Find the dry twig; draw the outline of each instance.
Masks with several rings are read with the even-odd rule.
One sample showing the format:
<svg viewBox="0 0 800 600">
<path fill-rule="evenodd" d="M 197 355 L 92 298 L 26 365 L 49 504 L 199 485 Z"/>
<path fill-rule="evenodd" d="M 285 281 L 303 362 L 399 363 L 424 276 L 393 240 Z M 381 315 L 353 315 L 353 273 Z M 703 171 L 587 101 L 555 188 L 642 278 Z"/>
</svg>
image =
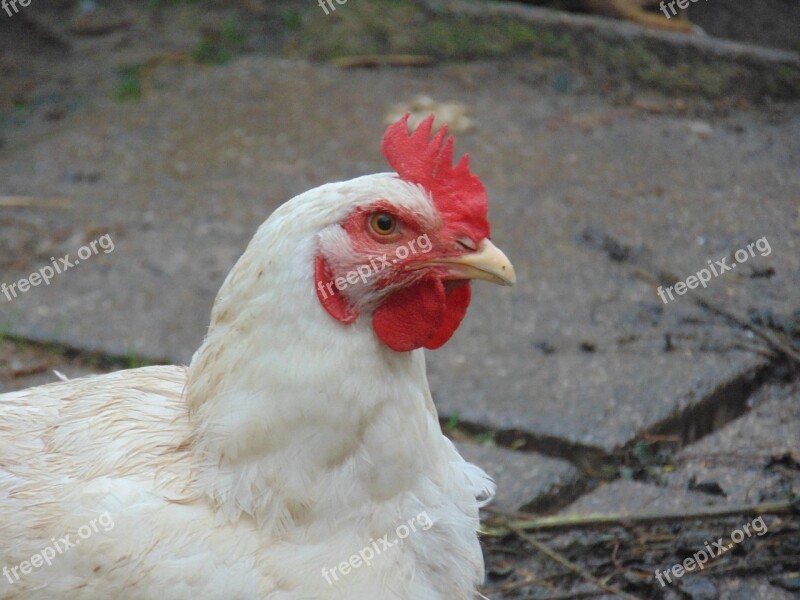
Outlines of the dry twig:
<svg viewBox="0 0 800 600">
<path fill-rule="evenodd" d="M 72 203 L 69 199 L 60 197 L 42 197 L 20 196 L 0 196 L 0 208 L 51 208 L 68 209 L 72 207 Z"/>
<path fill-rule="evenodd" d="M 710 519 L 746 514 L 786 514 L 799 510 L 791 501 L 775 503 L 712 508 L 690 512 L 684 512 L 672 514 L 656 513 L 635 515 L 620 513 L 580 515 L 558 515 L 543 517 L 538 517 L 524 513 L 505 514 L 489 509 L 485 509 L 498 515 L 495 519 L 490 518 L 482 529 L 486 535 L 504 535 L 510 531 L 520 530 L 526 532 L 565 529 L 624 526 L 643 524 Z M 503 526 L 508 528 L 502 532 Z"/>
<path fill-rule="evenodd" d="M 509 530 L 552 560 L 558 563 L 579 576 L 586 581 L 604 591 L 629 600 L 641 600 L 635 596 L 631 595 L 616 587 L 603 582 L 578 566 L 556 551 L 550 548 L 545 544 L 539 541 L 521 529 L 514 527 L 510 522 L 506 522 Z"/>
</svg>

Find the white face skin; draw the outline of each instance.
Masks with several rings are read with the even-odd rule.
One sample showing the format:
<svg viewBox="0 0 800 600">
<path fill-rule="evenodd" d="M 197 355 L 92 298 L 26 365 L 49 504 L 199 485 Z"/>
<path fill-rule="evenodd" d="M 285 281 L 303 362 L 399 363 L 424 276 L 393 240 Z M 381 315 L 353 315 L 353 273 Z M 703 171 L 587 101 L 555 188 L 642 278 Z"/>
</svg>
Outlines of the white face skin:
<svg viewBox="0 0 800 600">
<path fill-rule="evenodd" d="M 338 290 L 358 312 L 368 312 L 390 293 L 423 277 L 425 272 L 405 269 L 412 263 L 423 259 L 435 249 L 431 237 L 442 227 L 441 217 L 423 189 L 394 177 L 388 181 L 389 185 L 382 187 L 380 197 L 372 190 L 357 195 L 353 209 L 343 220 L 326 227 L 318 233 L 319 255 L 324 258 L 330 277 L 321 282 L 326 295 Z M 393 225 L 388 235 L 380 235 L 380 226 L 390 221 Z"/>
</svg>

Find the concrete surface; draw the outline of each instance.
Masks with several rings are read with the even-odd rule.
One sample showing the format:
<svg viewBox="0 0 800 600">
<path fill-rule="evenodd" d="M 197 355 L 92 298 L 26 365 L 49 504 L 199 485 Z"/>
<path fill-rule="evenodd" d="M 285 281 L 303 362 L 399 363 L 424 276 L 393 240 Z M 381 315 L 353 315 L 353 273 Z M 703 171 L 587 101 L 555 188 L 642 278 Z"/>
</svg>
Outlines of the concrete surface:
<svg viewBox="0 0 800 600">
<path fill-rule="evenodd" d="M 694 492 L 671 489 L 667 490 L 654 485 L 636 481 L 617 480 L 601 486 L 594 491 L 583 496 L 561 512 L 566 515 L 593 514 L 605 514 L 612 507 L 614 513 L 630 515 L 677 514 L 684 512 L 700 510 L 724 504 L 723 500 L 712 495 Z"/>
<path fill-rule="evenodd" d="M 669 489 L 703 488 L 712 490 L 731 504 L 756 504 L 800 496 L 800 387 L 796 384 L 790 386 L 768 385 L 751 398 L 752 409 L 744 416 L 680 451 L 676 456 L 676 469 L 663 475 Z"/>
<path fill-rule="evenodd" d="M 544 457 L 534 453 L 515 452 L 504 448 L 490 447 L 469 442 L 456 442 L 457 448 L 465 459 L 476 464 L 485 470 L 494 480 L 497 486 L 497 493 L 490 506 L 504 512 L 531 511 L 550 503 L 562 493 L 573 493 L 579 477 L 578 469 L 567 461 Z"/>
<path fill-rule="evenodd" d="M 614 480 L 583 496 L 563 510 L 564 514 L 598 513 L 613 505 L 615 513 L 639 514 L 678 513 L 685 511 L 694 511 L 711 506 L 749 506 L 782 501 L 800 495 L 800 419 L 797 384 L 788 385 L 768 384 L 751 397 L 749 411 L 739 418 L 681 450 L 649 482 Z"/>
<path fill-rule="evenodd" d="M 766 81 L 796 80 L 797 54 L 649 32 L 592 18 L 527 11 L 555 30 L 569 26 L 596 41 L 611 38 L 633 43 L 626 51 L 605 48 L 621 60 L 643 39 L 661 54 L 675 47 L 678 66 L 695 50 L 711 71 L 729 60 L 733 69 L 721 78 L 743 90 L 705 100 L 671 89 L 662 64 L 603 65 L 609 81 L 578 66 L 575 58 L 520 54 L 501 60 L 445 62 L 423 69 L 338 70 L 334 66 L 278 57 L 275 52 L 239 58 L 222 67 L 195 64 L 189 51 L 225 14 L 223 8 L 171 7 L 182 18 L 163 23 L 126 12 L 131 28 L 68 41 L 72 52 L 56 49 L 60 41 L 42 51 L 24 29 L 1 41 L 0 76 L 10 79 L 0 94 L 0 197 L 34 198 L 32 207 L 0 205 L 0 284 L 12 282 L 107 234 L 115 246 L 10 301 L 0 295 L 0 330 L 20 338 L 0 340 L 0 392 L 55 380 L 54 368 L 71 377 L 137 365 L 140 358 L 187 362 L 205 330 L 214 293 L 262 220 L 285 199 L 325 182 L 386 170 L 378 148 L 387 113 L 423 94 L 435 103 L 456 103 L 473 125 L 456 136 L 456 152 L 470 152 L 474 171 L 487 183 L 494 240 L 514 261 L 520 283 L 512 290 L 476 284 L 470 313 L 453 340 L 439 352 L 427 353 L 432 389 L 442 416 L 530 444 L 525 452 L 458 441 L 459 450 L 498 479 L 497 509 L 565 512 L 676 511 L 784 499 L 797 493 L 798 384 L 775 383 L 785 371 L 758 336 L 681 296 L 664 304 L 652 276 L 683 279 L 724 258 L 733 265 L 735 253 L 760 239 L 769 243 L 730 271 L 712 279 L 697 297 L 766 327 L 783 328 L 785 340 L 800 338 L 800 112 L 796 104 L 766 103 L 753 107 L 747 99 L 765 100 Z M 688 579 L 662 597 L 784 598 L 792 583 L 771 578 Z M 582 458 L 599 455 L 606 478 L 620 476 L 618 459 L 628 457 L 634 444 L 660 435 L 678 440 L 669 465 L 649 465 L 645 482 L 621 479 L 598 485 L 597 475 Z M 142 98 L 131 102 L 116 102 L 121 69 L 127 63 L 142 67 Z M 636 84 L 645 73 L 670 93 L 662 96 Z M 508 568 L 503 548 L 489 552 L 493 568 Z M 78 351 L 31 345 L 23 340 L 58 342 Z M 496 7 L 500 15 L 522 14 L 520 7 Z M 530 561 L 524 568 L 538 576 L 542 562 Z M 729 78 L 741 66 L 747 78 Z"/>
<path fill-rule="evenodd" d="M 319 183 L 386 169 L 378 150 L 384 114 L 397 100 L 425 93 L 440 101 L 455 100 L 466 104 L 477 126 L 458 138 L 457 150 L 469 152 L 490 193 L 494 238 L 516 264 L 520 285 L 508 290 L 478 285 L 468 319 L 450 344 L 430 357 L 432 385 L 443 411 L 497 427 L 518 426 L 534 433 L 551 432 L 577 443 L 610 450 L 631 440 L 635 434 L 759 363 L 755 341 L 702 312 L 683 296 L 664 306 L 653 288 L 581 241 L 586 226 L 600 227 L 632 247 L 646 247 L 657 262 L 684 276 L 765 235 L 773 251 L 711 281 L 705 295 L 743 311 L 755 307 L 788 314 L 798 303 L 800 207 L 797 202 L 800 118 L 782 110 L 766 115 L 748 110 L 711 118 L 699 129 L 696 119 L 612 106 L 603 96 L 566 94 L 525 82 L 523 62 L 452 65 L 429 70 L 342 71 L 301 62 L 250 57 L 221 68 L 168 66 L 141 102 L 119 106 L 99 98 L 90 112 L 69 116 L 57 125 L 10 132 L 0 165 L 5 194 L 70 197 L 73 206 L 67 210 L 11 209 L 6 227 L 15 235 L 13 270 L 3 274 L 8 283 L 108 232 L 115 242 L 114 253 L 98 255 L 52 281 L 0 306 L 0 320 L 11 331 L 31 338 L 62 341 L 76 347 L 187 361 L 202 337 L 215 291 L 260 221 L 280 202 Z M 769 268 L 774 275 L 754 278 L 752 270 Z M 665 335 L 675 349 L 665 353 Z"/>
</svg>

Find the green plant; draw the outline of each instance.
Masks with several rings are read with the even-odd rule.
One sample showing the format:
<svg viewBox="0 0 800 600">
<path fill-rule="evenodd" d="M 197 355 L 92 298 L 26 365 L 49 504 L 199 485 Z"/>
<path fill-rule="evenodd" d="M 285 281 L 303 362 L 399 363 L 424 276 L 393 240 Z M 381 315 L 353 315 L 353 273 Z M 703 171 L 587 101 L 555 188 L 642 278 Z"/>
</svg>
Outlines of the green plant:
<svg viewBox="0 0 800 600">
<path fill-rule="evenodd" d="M 246 38 L 238 19 L 232 15 L 224 20 L 218 31 L 206 33 L 201 41 L 192 53 L 193 58 L 197 63 L 218 65 L 226 63 L 243 50 Z"/>
<path fill-rule="evenodd" d="M 198 0 L 147 0 L 146 7 L 150 9 L 160 9 L 169 6 L 176 6 L 182 4 L 194 4 L 198 2 Z"/>
<path fill-rule="evenodd" d="M 299 29 L 303 24 L 303 18 L 302 13 L 298 10 L 292 9 L 289 9 L 282 11 L 281 16 L 284 25 L 287 29 L 292 30 Z"/>
<path fill-rule="evenodd" d="M 650 445 L 646 441 L 642 440 L 638 440 L 635 444 L 633 448 L 633 454 L 639 461 L 643 463 L 648 462 L 652 457 L 650 450 Z"/>
<path fill-rule="evenodd" d="M 496 436 L 495 432 L 487 431 L 489 432 L 483 432 L 475 436 L 474 440 L 484 446 L 490 447 L 494 447 L 497 445 L 496 440 Z"/>
<path fill-rule="evenodd" d="M 454 431 L 458 429 L 460 421 L 460 415 L 456 412 L 451 415 L 447 420 L 444 428 L 448 431 Z"/>
<path fill-rule="evenodd" d="M 244 44 L 245 36 L 241 29 L 241 25 L 238 18 L 234 15 L 230 15 L 224 19 L 221 28 L 221 39 L 225 42 L 235 46 L 240 46 Z"/>
<path fill-rule="evenodd" d="M 134 101 L 141 99 L 143 89 L 141 77 L 141 65 L 126 65 L 117 70 L 116 74 L 117 78 L 112 94 L 114 99 L 119 102 Z"/>
</svg>

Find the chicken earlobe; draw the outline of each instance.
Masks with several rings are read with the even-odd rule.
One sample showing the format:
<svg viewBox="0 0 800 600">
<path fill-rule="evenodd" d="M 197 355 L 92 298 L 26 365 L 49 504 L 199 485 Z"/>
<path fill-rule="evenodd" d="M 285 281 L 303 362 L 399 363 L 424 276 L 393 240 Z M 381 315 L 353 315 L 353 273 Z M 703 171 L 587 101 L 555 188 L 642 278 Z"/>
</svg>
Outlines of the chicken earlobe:
<svg viewBox="0 0 800 600">
<path fill-rule="evenodd" d="M 322 256 L 317 256 L 315 260 L 315 286 L 319 301 L 328 313 L 337 320 L 345 324 L 353 323 L 359 315 L 358 309 L 350 305 L 341 293 L 341 292 L 333 283 L 334 281 L 333 276 L 325 260 Z"/>
</svg>

